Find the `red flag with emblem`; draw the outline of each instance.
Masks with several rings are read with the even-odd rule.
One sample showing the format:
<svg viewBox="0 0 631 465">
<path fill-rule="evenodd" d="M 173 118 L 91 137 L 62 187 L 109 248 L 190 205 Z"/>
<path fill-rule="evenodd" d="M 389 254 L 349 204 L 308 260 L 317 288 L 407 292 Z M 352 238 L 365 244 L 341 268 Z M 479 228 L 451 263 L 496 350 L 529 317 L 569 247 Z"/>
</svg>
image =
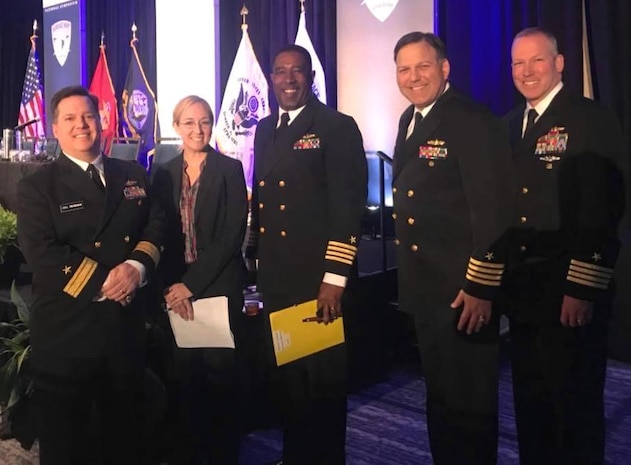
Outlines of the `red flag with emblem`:
<svg viewBox="0 0 631 465">
<path fill-rule="evenodd" d="M 117 134 L 117 126 L 118 122 L 117 111 L 117 101 L 115 96 L 115 92 L 110 73 L 105 52 L 105 45 L 100 45 L 100 55 L 89 89 L 90 93 L 98 97 L 99 101 L 99 110 L 102 128 L 102 145 L 104 153 L 108 154 L 113 139 Z"/>
</svg>

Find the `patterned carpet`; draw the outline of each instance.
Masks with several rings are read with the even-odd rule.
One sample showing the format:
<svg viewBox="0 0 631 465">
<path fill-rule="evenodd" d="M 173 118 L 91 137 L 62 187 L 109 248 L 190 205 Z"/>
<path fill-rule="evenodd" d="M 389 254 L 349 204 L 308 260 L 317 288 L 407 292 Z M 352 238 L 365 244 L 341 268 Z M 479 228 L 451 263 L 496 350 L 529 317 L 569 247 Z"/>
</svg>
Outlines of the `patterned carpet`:
<svg viewBox="0 0 631 465">
<path fill-rule="evenodd" d="M 350 397 L 348 419 L 348 465 L 420 465 L 431 464 L 426 435 L 426 425 L 424 421 L 424 402 L 425 390 L 422 378 L 412 367 L 394 370 L 387 381 L 365 388 Z M 625 465 L 631 463 L 631 381 L 631 365 L 610 361 L 608 369 L 605 400 L 608 432 L 606 458 L 607 465 Z M 518 465 L 511 387 L 510 370 L 508 363 L 503 363 L 501 376 L 499 465 Z M 280 456 L 281 438 L 279 430 L 255 431 L 245 437 L 242 444 L 241 465 L 266 465 Z M 14 441 L 2 441 L 0 445 L 0 465 L 29 465 L 38 463 L 35 453 L 23 451 Z"/>
<path fill-rule="evenodd" d="M 412 369 L 399 369 L 392 373 L 389 380 L 364 389 L 350 397 L 348 417 L 348 432 L 347 439 L 348 465 L 431 465 L 424 414 L 425 389 L 422 377 Z M 610 361 L 608 369 L 605 400 L 608 431 L 606 457 L 606 465 L 626 465 L 631 463 L 631 384 L 631 365 Z M 518 465 L 517 442 L 514 421 L 510 367 L 507 363 L 503 363 L 500 384 L 500 416 L 499 465 Z M 279 430 L 258 431 L 247 436 L 243 442 L 241 464 L 246 465 L 264 465 L 279 457 L 281 448 Z"/>
</svg>

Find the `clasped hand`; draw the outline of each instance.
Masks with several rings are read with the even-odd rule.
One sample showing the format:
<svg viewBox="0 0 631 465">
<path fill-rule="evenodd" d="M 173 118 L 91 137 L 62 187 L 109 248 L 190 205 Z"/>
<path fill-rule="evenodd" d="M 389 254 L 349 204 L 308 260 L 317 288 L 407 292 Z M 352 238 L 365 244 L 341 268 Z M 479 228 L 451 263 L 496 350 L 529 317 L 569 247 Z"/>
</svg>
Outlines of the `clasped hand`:
<svg viewBox="0 0 631 465">
<path fill-rule="evenodd" d="M 115 301 L 123 306 L 129 305 L 140 283 L 140 272 L 128 263 L 120 263 L 110 271 L 101 288 L 101 294 L 107 299 Z"/>
<path fill-rule="evenodd" d="M 181 283 L 175 283 L 165 290 L 164 294 L 164 298 L 168 309 L 173 311 L 186 321 L 190 321 L 194 319 L 194 312 L 190 298 L 194 296 L 185 284 L 180 282 Z"/>
</svg>

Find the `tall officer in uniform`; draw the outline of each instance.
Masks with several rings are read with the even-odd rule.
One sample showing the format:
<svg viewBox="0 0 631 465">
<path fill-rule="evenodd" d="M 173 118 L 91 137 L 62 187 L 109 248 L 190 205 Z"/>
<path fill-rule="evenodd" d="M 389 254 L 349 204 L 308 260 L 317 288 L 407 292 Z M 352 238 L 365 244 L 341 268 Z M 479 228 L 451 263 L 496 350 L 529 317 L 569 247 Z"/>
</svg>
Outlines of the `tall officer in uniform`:
<svg viewBox="0 0 631 465">
<path fill-rule="evenodd" d="M 262 292 L 265 312 L 270 312 L 315 299 L 325 324 L 343 312 L 356 273 L 355 260 L 367 191 L 367 167 L 361 134 L 354 120 L 320 103 L 312 92 L 313 72 L 309 53 L 302 47 L 289 45 L 278 52 L 274 59 L 271 77 L 273 88 L 280 110 L 259 122 L 255 139 L 255 183 L 253 197 L 253 224 L 258 230 L 258 289 Z M 282 407 L 284 432 L 283 465 L 332 465 L 345 463 L 346 402 L 346 354 L 344 344 L 272 370 L 279 384 L 275 393 Z M 270 362 L 276 365 L 270 352 Z"/>
<path fill-rule="evenodd" d="M 394 49 L 397 82 L 401 93 L 412 103 L 401 116 L 394 154 L 393 177 L 393 193 L 397 251 L 400 308 L 414 317 L 422 365 L 427 387 L 427 422 L 433 460 L 438 465 L 467 464 L 495 464 L 497 455 L 497 398 L 499 337 L 498 316 L 492 309 L 492 299 L 499 289 L 505 265 L 500 240 L 509 224 L 513 192 L 508 137 L 504 125 L 485 108 L 456 91 L 448 82 L 450 67 L 444 43 L 432 33 L 412 32 L 400 38 Z"/>
<path fill-rule="evenodd" d="M 57 465 L 97 463 L 114 464 L 137 464 L 139 459 L 139 434 L 141 426 L 138 411 L 144 371 L 144 322 L 140 288 L 151 276 L 159 260 L 163 237 L 163 216 L 150 199 L 146 171 L 138 164 L 105 158 L 100 152 L 101 129 L 97 101 L 85 88 L 77 86 L 60 89 L 52 98 L 53 132 L 63 151 L 57 160 L 25 178 L 19 183 L 18 234 L 20 246 L 33 271 L 33 302 L 31 322 L 31 365 L 35 378 L 35 407 L 39 418 L 40 464 Z M 95 407 L 100 428 L 98 434 L 90 434 L 89 427 Z M 90 450 L 91 439 L 96 438 L 102 442 L 98 451 Z"/>
<path fill-rule="evenodd" d="M 562 83 L 564 57 L 558 53 L 556 38 L 540 28 L 529 28 L 517 34 L 512 44 L 512 73 L 515 86 L 526 101 L 506 116 L 510 129 L 518 182 L 518 194 L 515 235 L 510 248 L 516 262 L 507 273 L 505 290 L 501 300 L 511 318 L 511 340 L 515 405 L 521 464 L 602 464 L 604 453 L 604 428 L 603 393 L 606 363 L 607 324 L 611 312 L 612 284 L 611 279 L 619 248 L 617 226 L 625 205 L 621 161 L 625 155 L 619 127 L 613 115 L 593 101 L 572 94 Z"/>
</svg>

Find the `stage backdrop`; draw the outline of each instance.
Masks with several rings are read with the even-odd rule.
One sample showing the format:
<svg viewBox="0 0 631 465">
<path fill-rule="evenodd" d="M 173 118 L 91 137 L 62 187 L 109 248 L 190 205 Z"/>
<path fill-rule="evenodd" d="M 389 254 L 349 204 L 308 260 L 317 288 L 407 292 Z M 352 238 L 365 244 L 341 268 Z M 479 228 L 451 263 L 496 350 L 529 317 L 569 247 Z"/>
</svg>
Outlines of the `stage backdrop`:
<svg viewBox="0 0 631 465">
<path fill-rule="evenodd" d="M 363 136 L 369 165 L 369 204 L 378 204 L 378 164 L 375 152 L 382 151 L 392 157 L 399 117 L 409 103 L 400 93 L 397 86 L 393 50 L 398 39 L 407 32 L 415 31 L 434 32 L 434 0 L 422 0 L 403 2 L 378 0 L 361 2 L 337 1 L 337 98 L 339 110 L 355 117 Z M 390 172 L 389 168 L 386 172 L 386 203 L 391 206 Z"/>
<path fill-rule="evenodd" d="M 217 114 L 221 96 L 217 96 L 216 61 L 216 8 L 219 0 L 155 0 L 156 16 L 156 39 L 157 89 L 159 116 L 162 137 L 177 137 L 172 125 L 172 114 L 174 106 L 183 97 L 194 93 L 208 101 Z"/>
</svg>

